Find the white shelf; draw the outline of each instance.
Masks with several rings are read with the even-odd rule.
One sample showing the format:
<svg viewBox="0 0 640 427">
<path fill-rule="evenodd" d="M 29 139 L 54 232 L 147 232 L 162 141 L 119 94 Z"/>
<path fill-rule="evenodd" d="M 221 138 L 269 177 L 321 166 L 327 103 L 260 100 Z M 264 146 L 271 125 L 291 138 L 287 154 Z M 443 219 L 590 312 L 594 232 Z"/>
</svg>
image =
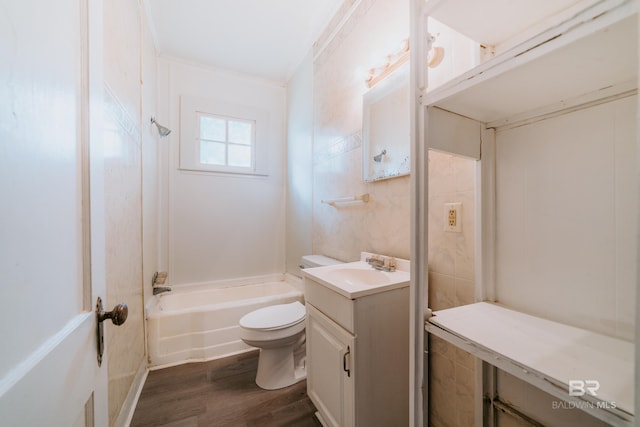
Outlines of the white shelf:
<svg viewBox="0 0 640 427">
<path fill-rule="evenodd" d="M 493 47 L 503 51 L 505 46 L 517 44 L 517 42 L 526 40 L 539 33 L 572 17 L 578 12 L 603 1 L 601 0 L 565 0 L 543 1 L 484 0 L 480 1 L 458 0 L 427 0 L 425 12 L 430 16 L 483 45 Z"/>
<path fill-rule="evenodd" d="M 491 127 L 505 124 L 514 119 L 539 115 L 625 93 L 637 91 L 638 69 L 638 22 L 636 1 L 618 2 L 609 1 L 600 3 L 545 32 L 500 54 L 447 83 L 426 93 L 424 105 L 432 105 L 486 123 Z"/>
<path fill-rule="evenodd" d="M 498 304 L 482 302 L 435 312 L 425 325 L 425 330 L 453 344 L 491 364 L 524 380 L 564 401 L 577 402 L 576 406 L 613 425 L 632 425 L 634 401 L 634 344 L 629 342 L 514 311 Z M 569 396 L 569 384 L 571 380 L 597 380 L 600 386 L 595 395 Z"/>
</svg>

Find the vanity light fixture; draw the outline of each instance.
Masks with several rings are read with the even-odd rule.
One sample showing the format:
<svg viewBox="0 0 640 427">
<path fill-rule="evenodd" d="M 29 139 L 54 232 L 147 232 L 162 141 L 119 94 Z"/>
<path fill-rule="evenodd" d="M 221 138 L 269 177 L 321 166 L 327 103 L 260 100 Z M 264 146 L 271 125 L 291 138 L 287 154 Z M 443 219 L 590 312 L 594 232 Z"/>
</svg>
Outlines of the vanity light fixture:
<svg viewBox="0 0 640 427">
<path fill-rule="evenodd" d="M 410 54 L 410 50 L 409 39 L 405 39 L 402 43 L 402 46 L 400 50 L 387 56 L 385 63 L 379 67 L 370 69 L 368 76 L 365 80 L 367 87 L 370 88 L 398 69 L 402 65 L 409 60 Z"/>
<path fill-rule="evenodd" d="M 159 124 L 152 115 L 151 119 L 151 123 L 156 125 L 158 131 L 161 138 L 165 137 L 171 133 L 171 130 L 168 128 Z"/>
<path fill-rule="evenodd" d="M 400 50 L 394 53 L 387 55 L 385 63 L 379 67 L 371 68 L 365 82 L 369 89 L 399 68 L 402 65 L 409 60 L 410 54 L 410 50 L 409 39 L 404 39 Z M 445 55 L 445 51 L 444 47 L 432 45 L 440 34 L 433 35 L 429 34 L 427 45 L 429 48 L 427 59 L 427 64 L 429 68 L 435 68 L 440 65 Z"/>
<path fill-rule="evenodd" d="M 431 33 L 428 33 L 427 46 L 429 50 L 427 56 L 427 66 L 430 68 L 436 68 L 442 61 L 444 59 L 445 51 L 444 47 L 438 46 L 434 46 L 435 41 L 436 41 L 440 34 L 432 35 Z"/>
<path fill-rule="evenodd" d="M 428 53 L 427 60 L 427 64 L 429 68 L 436 68 L 442 61 L 445 55 L 445 51 L 443 47 L 437 46 L 433 46 Z"/>
</svg>

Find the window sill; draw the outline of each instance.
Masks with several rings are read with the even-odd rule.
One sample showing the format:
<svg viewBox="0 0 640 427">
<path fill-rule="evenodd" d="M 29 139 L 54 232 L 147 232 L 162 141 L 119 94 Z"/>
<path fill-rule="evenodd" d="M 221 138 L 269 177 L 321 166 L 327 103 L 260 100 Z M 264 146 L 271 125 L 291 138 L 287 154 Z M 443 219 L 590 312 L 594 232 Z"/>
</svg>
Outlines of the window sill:
<svg viewBox="0 0 640 427">
<path fill-rule="evenodd" d="M 269 177 L 269 174 L 265 172 L 251 171 L 232 171 L 212 170 L 184 168 L 178 168 L 178 171 L 182 173 L 198 175 L 209 175 L 225 177 L 265 178 Z"/>
</svg>

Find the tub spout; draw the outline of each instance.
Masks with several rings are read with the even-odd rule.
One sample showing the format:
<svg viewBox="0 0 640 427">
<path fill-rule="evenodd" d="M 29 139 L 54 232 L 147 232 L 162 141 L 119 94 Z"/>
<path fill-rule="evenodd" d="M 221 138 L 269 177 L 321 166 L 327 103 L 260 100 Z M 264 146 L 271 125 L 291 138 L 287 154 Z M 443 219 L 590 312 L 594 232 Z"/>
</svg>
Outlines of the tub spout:
<svg viewBox="0 0 640 427">
<path fill-rule="evenodd" d="M 156 295 L 164 292 L 168 292 L 172 290 L 171 289 L 170 287 L 163 287 L 159 286 L 157 287 L 153 287 L 153 295 Z"/>
</svg>

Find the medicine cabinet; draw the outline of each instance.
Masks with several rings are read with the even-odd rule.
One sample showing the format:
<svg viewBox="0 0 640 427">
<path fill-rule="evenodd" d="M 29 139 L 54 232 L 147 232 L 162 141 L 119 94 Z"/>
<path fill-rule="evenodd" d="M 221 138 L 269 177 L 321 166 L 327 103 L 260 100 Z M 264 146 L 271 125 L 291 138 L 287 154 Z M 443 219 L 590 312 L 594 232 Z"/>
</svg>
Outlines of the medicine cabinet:
<svg viewBox="0 0 640 427">
<path fill-rule="evenodd" d="M 363 97 L 363 181 L 369 182 L 392 178 L 406 175 L 410 173 L 409 73 L 408 63 L 405 63 L 402 67 L 368 90 Z"/>
</svg>

